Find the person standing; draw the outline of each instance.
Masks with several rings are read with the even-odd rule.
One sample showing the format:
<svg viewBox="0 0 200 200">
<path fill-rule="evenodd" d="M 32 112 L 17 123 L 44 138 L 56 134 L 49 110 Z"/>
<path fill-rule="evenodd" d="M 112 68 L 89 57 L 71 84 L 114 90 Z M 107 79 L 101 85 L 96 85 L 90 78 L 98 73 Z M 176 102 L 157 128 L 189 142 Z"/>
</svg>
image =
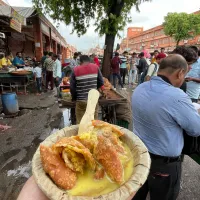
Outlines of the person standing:
<svg viewBox="0 0 200 200">
<path fill-rule="evenodd" d="M 169 55 L 165 53 L 165 48 L 163 48 L 165 47 L 161 48 L 161 53 L 163 53 L 167 56 Z"/>
<path fill-rule="evenodd" d="M 36 95 L 38 96 L 41 95 L 42 89 L 42 69 L 38 62 L 35 62 L 33 71 L 34 77 L 34 81 L 35 79 L 37 87 L 37 91 Z"/>
<path fill-rule="evenodd" d="M 71 59 L 70 66 L 71 70 L 72 69 L 77 66 L 78 66 L 78 56 L 79 56 L 78 52 L 75 52 L 74 55 L 73 59 Z"/>
<path fill-rule="evenodd" d="M 152 63 L 148 68 L 146 78 L 145 76 L 145 81 L 149 81 L 150 80 L 152 76 L 157 76 L 158 68 L 159 70 L 159 65 L 162 60 L 163 59 L 167 56 L 166 55 L 162 53 L 161 53 L 159 54 L 158 54 L 156 58 L 156 62 Z"/>
<path fill-rule="evenodd" d="M 53 76 L 55 85 L 57 89 L 57 97 L 61 96 L 60 95 L 59 91 L 59 87 L 61 80 L 62 75 L 61 68 L 61 63 L 59 59 L 58 60 L 58 55 L 54 54 L 53 57 L 54 62 L 53 71 Z"/>
<path fill-rule="evenodd" d="M 186 60 L 180 55 L 175 54 L 167 57 L 161 61 L 158 73 L 158 76 L 152 77 L 151 81 L 146 82 L 137 87 L 132 96 L 133 121 L 134 127 L 133 132 L 145 143 L 151 158 L 151 164 L 150 173 L 146 182 L 139 190 L 136 194 L 133 200 L 146 200 L 147 193 L 150 192 L 150 200 L 176 200 L 178 196 L 180 188 L 181 172 L 181 162 L 182 158 L 181 153 L 184 145 L 183 130 L 185 130 L 188 135 L 196 137 L 200 135 L 200 117 L 197 112 L 187 94 L 186 94 L 181 90 L 179 88 L 182 84 L 189 69 Z"/>
<path fill-rule="evenodd" d="M 99 89 L 99 87 L 102 91 L 104 88 L 104 84 L 103 77 L 99 68 L 96 64 L 90 63 L 90 58 L 86 55 L 81 55 L 80 58 L 81 65 L 74 68 L 71 75 L 70 82 L 70 92 L 72 97 L 72 101 L 76 101 L 76 112 L 75 110 L 76 116 L 77 124 L 79 124 L 85 112 L 87 104 L 88 92 L 92 89 Z M 98 107 L 97 105 L 95 112 L 95 119 L 98 119 Z"/>
<path fill-rule="evenodd" d="M 148 66 L 147 62 L 144 56 L 144 52 L 141 52 L 139 55 L 140 61 L 139 59 L 139 64 L 137 65 L 138 71 L 138 84 L 142 83 L 143 81 L 144 83 L 144 78 L 146 78 L 141 75 L 144 73 Z"/>
<path fill-rule="evenodd" d="M 120 73 L 122 80 L 123 85 L 125 85 L 125 78 L 128 72 L 127 67 L 127 57 L 126 56 L 127 52 L 124 52 L 122 56 L 120 58 L 122 62 L 120 65 Z"/>
<path fill-rule="evenodd" d="M 22 58 L 22 53 L 21 52 L 17 52 L 16 55 L 16 56 L 13 61 L 13 65 L 18 68 L 18 69 L 26 67 L 25 66 L 25 64 Z"/>
<path fill-rule="evenodd" d="M 118 78 L 118 81 L 122 89 L 123 87 L 123 86 L 120 74 L 120 65 L 122 62 L 119 57 L 119 53 L 117 52 L 115 52 L 115 56 L 114 57 L 111 61 L 111 67 L 113 79 L 113 83 L 115 90 L 116 88 L 116 78 Z"/>
<path fill-rule="evenodd" d="M 52 58 L 53 54 L 52 52 L 49 52 L 49 57 L 45 59 L 44 63 L 44 67 L 46 70 L 46 90 L 48 90 L 49 83 L 50 81 L 50 86 L 52 91 L 54 87 L 53 69 L 54 63 L 54 62 Z"/>
<path fill-rule="evenodd" d="M 198 49 L 195 50 L 194 46 L 192 49 L 196 52 L 197 58 L 196 57 L 196 62 L 191 65 L 191 69 L 188 73 L 185 80 L 186 80 L 187 87 L 186 92 L 193 102 L 197 103 L 199 98 L 200 92 L 200 56 L 199 58 L 200 54 L 198 56 Z"/>
<path fill-rule="evenodd" d="M 153 56 L 151 60 L 151 63 L 155 63 L 156 61 L 156 57 L 158 56 L 159 52 L 158 50 L 155 50 Z"/>
<path fill-rule="evenodd" d="M 100 67 L 100 63 L 98 57 L 94 54 L 93 53 L 91 57 L 92 59 L 92 63 L 96 64 L 99 68 Z"/>
<path fill-rule="evenodd" d="M 137 72 L 137 67 L 136 67 L 139 63 L 137 56 L 137 53 L 134 52 L 132 55 L 132 56 L 130 60 L 130 66 L 129 77 L 128 81 L 129 85 L 132 84 L 132 85 L 136 82 Z"/>
</svg>

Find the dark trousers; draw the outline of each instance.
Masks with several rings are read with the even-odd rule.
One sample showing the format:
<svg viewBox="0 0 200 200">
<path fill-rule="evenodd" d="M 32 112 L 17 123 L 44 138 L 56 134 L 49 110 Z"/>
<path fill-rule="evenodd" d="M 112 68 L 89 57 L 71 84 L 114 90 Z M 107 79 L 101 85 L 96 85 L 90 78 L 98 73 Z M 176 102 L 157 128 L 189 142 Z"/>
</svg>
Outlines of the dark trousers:
<svg viewBox="0 0 200 200">
<path fill-rule="evenodd" d="M 143 186 L 141 187 L 132 200 L 146 200 L 146 198 L 149 191 L 150 193 L 150 200 L 176 200 L 178 196 L 180 188 L 181 170 L 181 159 L 180 161 L 172 162 L 167 162 L 166 160 L 162 159 L 156 159 L 151 157 L 152 162 L 151 164 L 150 173 L 147 180 Z"/>
<path fill-rule="evenodd" d="M 36 78 L 37 90 L 38 93 L 41 93 L 42 91 L 42 78 Z"/>
<path fill-rule="evenodd" d="M 53 75 L 53 71 L 46 71 L 46 89 L 48 89 L 48 85 L 50 81 L 51 90 L 53 90 L 54 86 L 54 80 Z"/>
<path fill-rule="evenodd" d="M 119 73 L 113 73 L 113 84 L 115 89 L 116 87 L 116 78 L 118 78 L 119 83 L 122 88 L 123 88 L 123 83 L 122 85 L 121 77 Z"/>
<path fill-rule="evenodd" d="M 198 103 L 198 99 L 192 99 L 190 100 L 194 103 Z"/>
<path fill-rule="evenodd" d="M 120 74 L 123 80 L 123 84 L 125 84 L 125 78 L 127 74 L 127 68 L 120 68 Z"/>
</svg>

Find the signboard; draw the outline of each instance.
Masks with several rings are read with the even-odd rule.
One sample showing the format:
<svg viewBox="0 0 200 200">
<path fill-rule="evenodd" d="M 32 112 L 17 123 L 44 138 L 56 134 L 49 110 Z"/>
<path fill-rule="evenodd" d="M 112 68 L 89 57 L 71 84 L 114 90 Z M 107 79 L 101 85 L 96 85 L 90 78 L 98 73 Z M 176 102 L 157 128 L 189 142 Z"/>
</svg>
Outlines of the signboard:
<svg viewBox="0 0 200 200">
<path fill-rule="evenodd" d="M 22 16 L 12 8 L 11 9 L 11 15 L 12 19 L 10 21 L 10 27 L 17 31 L 21 33 L 21 27 L 24 20 L 23 16 Z"/>
</svg>

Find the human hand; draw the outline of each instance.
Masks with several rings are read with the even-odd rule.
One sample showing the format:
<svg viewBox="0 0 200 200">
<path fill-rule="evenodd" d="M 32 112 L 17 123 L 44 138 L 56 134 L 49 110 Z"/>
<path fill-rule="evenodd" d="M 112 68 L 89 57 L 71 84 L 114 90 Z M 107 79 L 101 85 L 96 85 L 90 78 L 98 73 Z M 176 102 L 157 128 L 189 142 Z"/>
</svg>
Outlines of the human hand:
<svg viewBox="0 0 200 200">
<path fill-rule="evenodd" d="M 32 177 L 28 179 L 28 180 L 23 187 L 17 199 L 18 200 L 49 200 L 45 195 L 39 188 L 36 183 L 33 177 L 32 175 Z"/>
<path fill-rule="evenodd" d="M 185 80 L 187 82 L 193 81 L 193 78 L 191 77 L 186 77 Z"/>
</svg>

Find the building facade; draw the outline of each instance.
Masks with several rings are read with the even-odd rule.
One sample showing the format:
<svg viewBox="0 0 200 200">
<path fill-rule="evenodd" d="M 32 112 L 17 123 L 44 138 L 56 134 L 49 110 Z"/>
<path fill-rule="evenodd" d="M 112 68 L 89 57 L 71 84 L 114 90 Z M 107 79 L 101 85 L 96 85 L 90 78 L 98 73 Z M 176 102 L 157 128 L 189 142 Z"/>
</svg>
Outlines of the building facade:
<svg viewBox="0 0 200 200">
<path fill-rule="evenodd" d="M 21 52 L 25 54 L 25 56 L 36 57 L 37 60 L 40 60 L 43 55 L 43 51 L 50 51 L 56 54 L 59 54 L 63 61 L 66 58 L 71 58 L 76 50 L 76 48 L 71 45 L 70 46 L 46 17 L 42 15 L 38 15 L 34 8 L 14 7 L 7 5 L 1 0 L 0 1 L 0 32 L 5 33 L 5 38 L 0 41 L 3 45 L 0 45 L 0 52 L 11 52 L 15 57 L 16 52 Z"/>
<path fill-rule="evenodd" d="M 172 38 L 164 34 L 164 29 L 162 25 L 160 25 L 155 27 L 145 31 L 144 32 L 142 27 L 129 27 L 127 31 L 127 36 L 126 38 L 122 40 L 120 47 L 120 52 L 122 52 L 126 50 L 128 50 L 131 52 L 135 52 L 139 53 L 140 52 L 144 49 L 148 50 L 149 52 L 153 52 L 154 50 L 158 50 L 161 48 L 165 48 L 167 52 L 171 51 L 175 48 L 176 44 L 175 40 Z M 200 44 L 200 36 L 196 36 L 196 37 L 185 40 L 180 42 L 179 45 L 194 45 L 199 46 Z M 200 10 L 194 13 L 196 14 L 200 14 Z"/>
</svg>

